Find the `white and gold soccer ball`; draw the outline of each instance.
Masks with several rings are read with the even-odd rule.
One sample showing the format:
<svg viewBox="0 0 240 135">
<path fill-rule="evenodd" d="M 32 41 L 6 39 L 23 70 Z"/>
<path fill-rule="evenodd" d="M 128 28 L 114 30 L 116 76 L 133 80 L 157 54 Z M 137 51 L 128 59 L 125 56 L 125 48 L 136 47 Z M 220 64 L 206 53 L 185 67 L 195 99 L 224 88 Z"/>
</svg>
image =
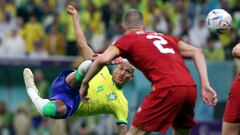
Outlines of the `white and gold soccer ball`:
<svg viewBox="0 0 240 135">
<path fill-rule="evenodd" d="M 231 29 L 232 25 L 232 18 L 230 14 L 226 11 L 222 9 L 213 9 L 213 10 L 209 12 L 206 19 L 206 23 L 211 32 L 213 32 L 218 34 L 222 34 L 227 32 L 227 31 Z"/>
</svg>

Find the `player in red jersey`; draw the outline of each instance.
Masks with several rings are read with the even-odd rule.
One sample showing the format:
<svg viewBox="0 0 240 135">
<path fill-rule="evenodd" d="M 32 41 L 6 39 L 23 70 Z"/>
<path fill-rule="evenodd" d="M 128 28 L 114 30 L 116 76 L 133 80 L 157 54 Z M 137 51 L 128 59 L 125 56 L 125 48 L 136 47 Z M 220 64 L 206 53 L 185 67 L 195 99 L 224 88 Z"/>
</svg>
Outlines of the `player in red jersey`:
<svg viewBox="0 0 240 135">
<path fill-rule="evenodd" d="M 239 135 L 240 133 L 240 97 L 239 99 L 240 93 L 240 89 L 239 91 L 240 85 L 240 74 L 239 72 L 236 78 L 231 85 L 230 90 L 230 91 L 227 103 L 224 114 L 222 128 L 222 135 Z M 232 54 L 235 58 L 236 57 L 240 58 L 240 43 L 239 43 L 233 48 L 232 53 Z"/>
<path fill-rule="evenodd" d="M 132 9 L 125 14 L 123 18 L 123 27 L 125 30 L 125 35 L 121 36 L 117 41 L 104 52 L 102 56 L 96 59 L 89 70 L 83 81 L 80 91 L 81 96 L 86 102 L 87 98 L 86 97 L 89 80 L 109 61 L 118 56 L 121 56 L 126 58 L 135 66 L 142 71 L 147 78 L 152 82 L 152 90 L 144 99 L 133 119 L 132 125 L 128 133 L 129 135 L 136 134 L 136 135 L 148 133 L 155 131 L 164 132 L 171 126 L 175 127 L 174 134 L 188 134 L 191 128 L 195 125 L 194 116 L 194 108 L 197 94 L 196 85 L 187 68 L 182 57 L 188 57 L 193 59 L 200 76 L 202 98 L 203 102 L 209 105 L 215 105 L 217 101 L 216 93 L 210 85 L 208 80 L 205 60 L 201 50 L 195 47 L 189 45 L 171 36 L 154 32 L 145 32 L 144 29 L 143 16 L 139 11 Z"/>
</svg>

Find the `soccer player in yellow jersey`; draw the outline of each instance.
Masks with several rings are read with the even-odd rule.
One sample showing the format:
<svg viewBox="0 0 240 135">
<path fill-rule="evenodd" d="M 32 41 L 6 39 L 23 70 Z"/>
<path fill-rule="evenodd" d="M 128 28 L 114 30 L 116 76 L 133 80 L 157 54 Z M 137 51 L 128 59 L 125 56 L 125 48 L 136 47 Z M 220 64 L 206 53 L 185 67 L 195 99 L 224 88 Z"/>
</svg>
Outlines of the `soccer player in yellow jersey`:
<svg viewBox="0 0 240 135">
<path fill-rule="evenodd" d="M 115 116 L 119 134 L 125 134 L 127 131 L 128 103 L 123 93 L 122 86 L 129 80 L 133 77 L 134 67 L 128 62 L 124 60 L 119 64 L 116 67 L 113 72 L 113 75 L 110 74 L 108 68 L 104 67 L 91 81 L 87 97 L 89 98 L 88 103 L 81 102 L 81 97 L 79 93 L 79 89 L 81 85 L 81 82 L 92 62 L 91 60 L 86 60 L 79 66 L 78 70 L 68 70 L 61 73 L 53 82 L 51 86 L 51 99 L 44 99 L 39 96 L 38 91 L 35 85 L 33 75 L 30 69 L 26 68 L 23 73 L 27 93 L 31 99 L 39 113 L 44 116 L 56 119 L 63 119 L 67 117 L 74 116 L 86 116 L 98 114 L 112 114 Z M 73 19 L 75 34 L 77 38 L 77 42 L 80 52 L 85 59 L 90 59 L 94 54 L 91 48 L 87 44 L 85 37 L 80 26 L 78 22 L 76 9 L 72 6 L 68 6 L 67 10 L 69 14 L 71 14 Z M 118 63 L 118 59 L 112 63 Z"/>
</svg>

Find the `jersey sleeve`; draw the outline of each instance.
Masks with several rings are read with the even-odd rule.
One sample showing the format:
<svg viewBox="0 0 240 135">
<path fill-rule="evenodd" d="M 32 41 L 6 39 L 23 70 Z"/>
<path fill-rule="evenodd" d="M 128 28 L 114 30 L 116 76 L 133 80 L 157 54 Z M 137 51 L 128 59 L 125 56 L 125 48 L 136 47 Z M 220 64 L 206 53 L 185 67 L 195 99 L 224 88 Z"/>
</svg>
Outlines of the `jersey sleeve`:
<svg viewBox="0 0 240 135">
<path fill-rule="evenodd" d="M 119 49 L 121 57 L 122 55 L 123 57 L 126 53 L 127 52 L 130 50 L 130 45 L 129 40 L 130 40 L 129 36 L 126 35 L 121 37 L 114 43 L 112 44 L 117 47 Z"/>
<path fill-rule="evenodd" d="M 178 45 L 178 43 L 181 41 L 179 39 L 173 36 L 169 35 L 167 35 L 168 38 L 173 44 Z"/>
<path fill-rule="evenodd" d="M 118 105 L 115 110 L 114 114 L 116 121 L 115 120 L 116 124 L 118 124 L 123 123 L 128 125 L 128 120 L 127 122 L 128 116 L 128 104 L 124 105 Z"/>
</svg>

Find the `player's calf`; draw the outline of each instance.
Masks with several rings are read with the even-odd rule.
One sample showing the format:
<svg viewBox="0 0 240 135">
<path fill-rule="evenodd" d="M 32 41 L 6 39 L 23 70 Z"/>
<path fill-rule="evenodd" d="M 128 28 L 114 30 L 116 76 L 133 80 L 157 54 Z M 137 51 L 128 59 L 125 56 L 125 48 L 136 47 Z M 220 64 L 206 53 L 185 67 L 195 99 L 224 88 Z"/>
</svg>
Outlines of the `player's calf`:
<svg viewBox="0 0 240 135">
<path fill-rule="evenodd" d="M 43 116 L 53 118 L 63 118 L 65 115 L 66 108 L 64 104 L 62 102 L 62 104 L 58 102 L 53 102 L 48 99 L 44 99 L 39 96 L 39 93 L 37 87 L 35 86 L 34 79 L 33 75 L 31 70 L 27 68 L 25 68 L 23 73 L 24 79 L 25 84 L 27 93 L 31 100 L 35 106 L 38 112 Z"/>
<path fill-rule="evenodd" d="M 46 104 L 43 108 L 42 110 L 43 112 L 43 116 L 52 118 L 56 119 L 60 119 L 64 118 L 67 110 L 65 105 L 62 101 L 58 100 L 53 100 L 55 101 L 51 101 Z"/>
</svg>

